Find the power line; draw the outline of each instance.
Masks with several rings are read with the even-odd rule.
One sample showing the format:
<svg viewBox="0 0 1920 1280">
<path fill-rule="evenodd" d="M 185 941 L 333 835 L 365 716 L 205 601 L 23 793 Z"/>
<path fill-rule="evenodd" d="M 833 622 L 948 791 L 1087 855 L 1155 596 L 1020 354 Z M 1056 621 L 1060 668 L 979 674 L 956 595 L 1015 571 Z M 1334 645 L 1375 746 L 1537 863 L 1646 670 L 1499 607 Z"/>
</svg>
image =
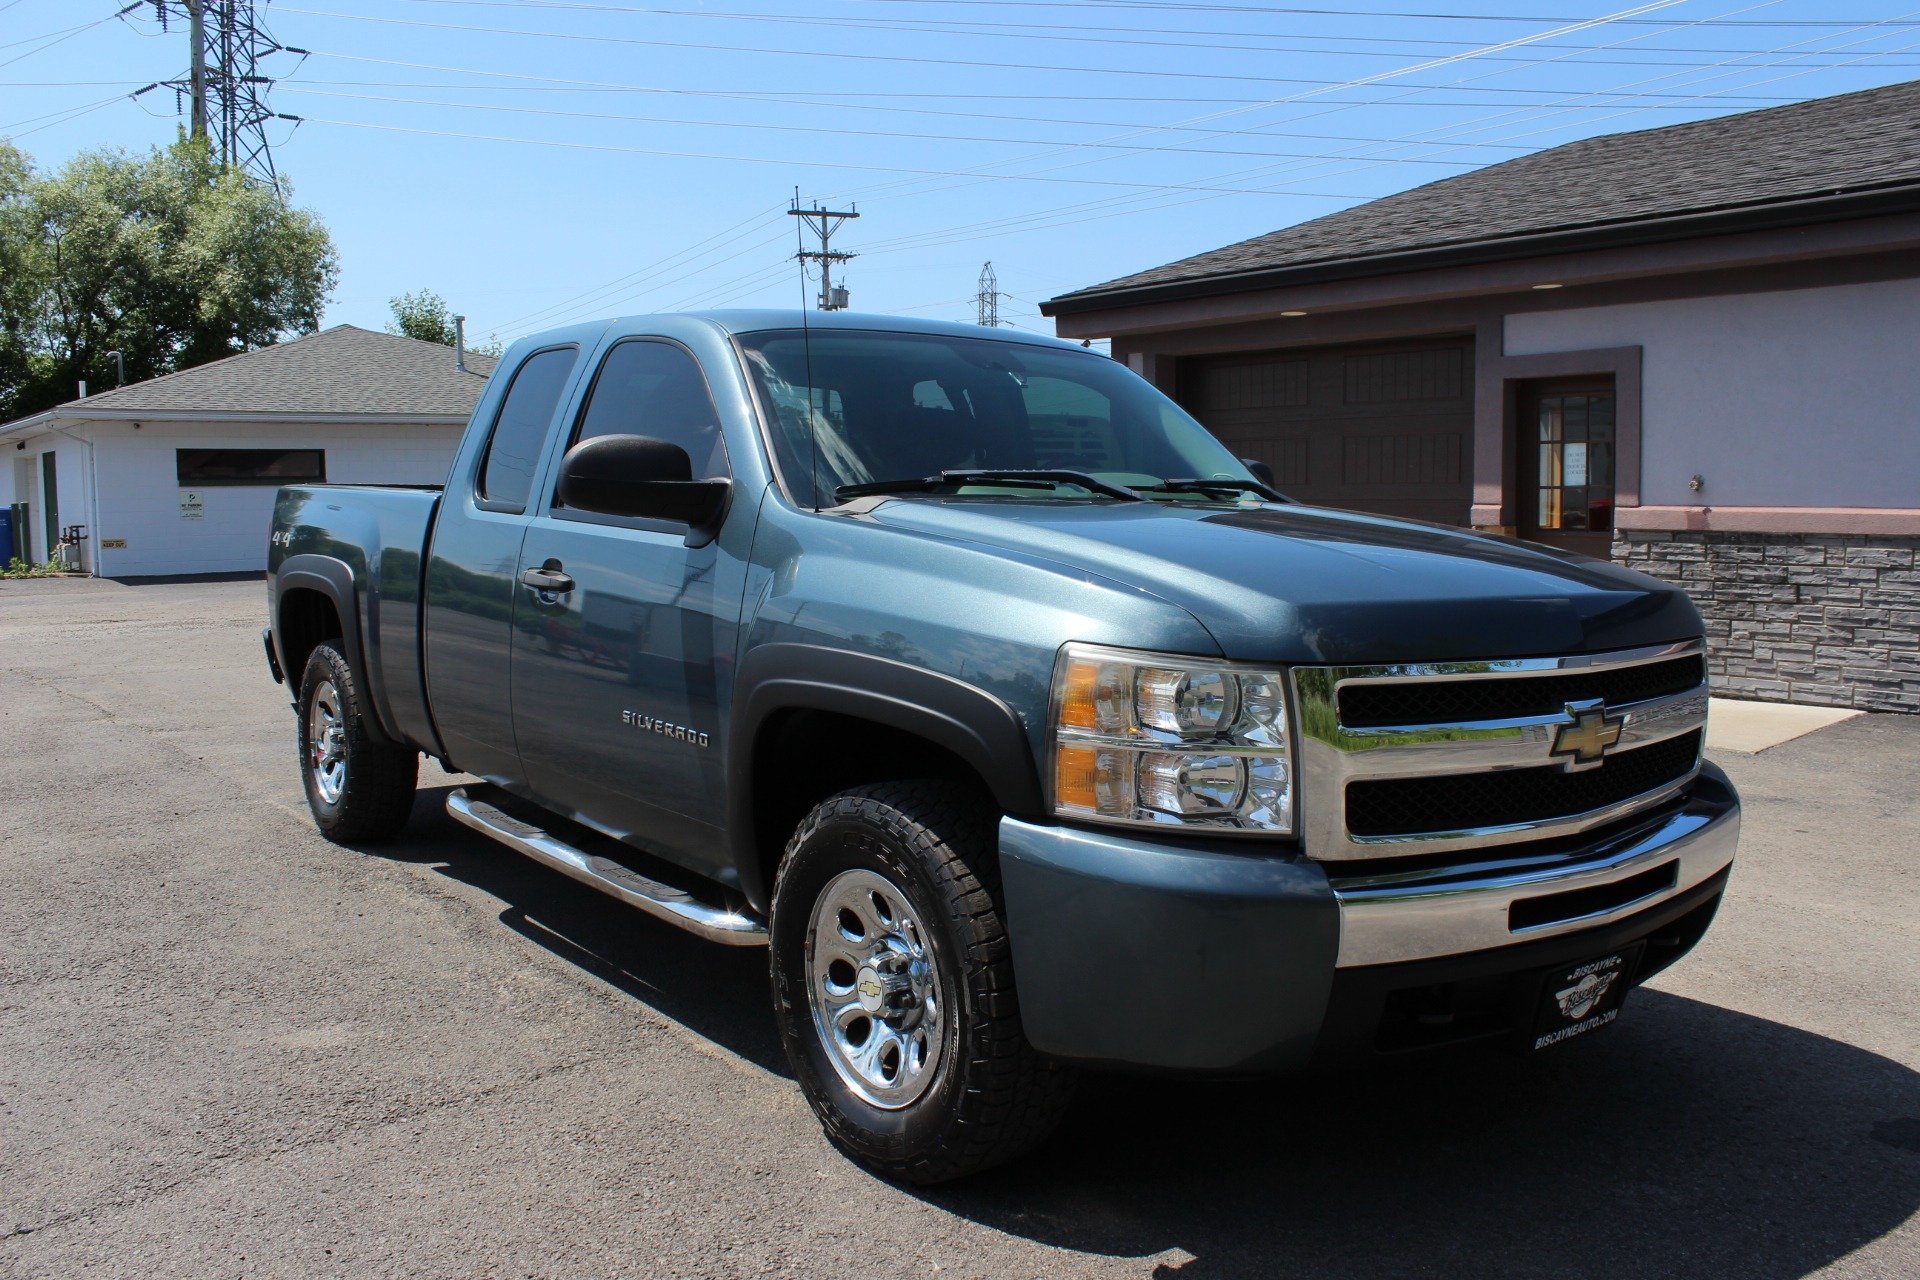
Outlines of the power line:
<svg viewBox="0 0 1920 1280">
<path fill-rule="evenodd" d="M 76 107 L 67 108 L 0 126 L 0 133 L 13 138 L 24 137 L 123 101 L 126 95 L 117 94 L 108 98 Z M 22 128 L 31 124 L 33 128 Z"/>
<path fill-rule="evenodd" d="M 612 43 L 652 47 L 813 58 L 1004 70 L 1023 70 L 1062 74 L 1080 74 L 1318 86 L 1323 91 L 1359 86 L 1408 73 L 1407 67 L 1356 80 L 1332 81 L 1319 79 L 1104 67 L 1085 67 L 858 53 L 835 50 L 809 50 L 747 47 L 736 44 L 718 44 L 506 28 L 288 8 L 284 12 L 345 20 L 446 30 L 603 44 Z M 1681 3 L 1685 0 L 1657 0 L 1626 12 L 1642 12 Z M 1501 88 L 1478 92 L 1553 94 L 1559 90 Z M 1434 58 L 1422 66 L 1435 66 L 1475 55 L 1468 53 Z M 1575 25 L 1582 28 L 1608 22 L 1607 18 L 1581 19 Z M 1410 89 L 1443 90 L 1452 87 L 1444 85 L 1409 85 Z M 1492 47 L 1503 48 L 1528 43 L 1523 37 Z M 1789 99 L 1741 99 L 1755 101 L 1785 101 Z M 1543 35 L 1562 34 L 1557 30 Z"/>
<path fill-rule="evenodd" d="M 569 111 L 556 109 L 339 92 L 305 87 L 312 82 L 296 82 L 286 87 L 286 92 L 351 100 L 445 107 L 454 110 L 486 111 L 512 114 L 676 125 L 688 127 L 734 129 L 962 143 L 980 143 L 1011 146 L 1076 146 L 1125 151 L 1131 154 L 1163 152 L 1185 155 L 1210 155 L 1320 160 L 1349 158 L 1321 153 L 1309 154 L 1176 146 L 1145 147 L 1095 142 L 1077 143 L 1055 139 L 1032 139 L 932 134 L 879 130 L 863 130 L 744 121 L 716 121 L 602 112 Z M 1445 164 L 1474 168 L 1475 161 L 1430 161 L 1414 156 L 1385 162 L 1415 164 Z"/>
<path fill-rule="evenodd" d="M 372 130 L 488 142 L 497 142 L 675 158 L 742 163 L 768 164 L 909 175 L 920 177 L 976 177 L 973 172 L 770 157 L 743 156 L 632 147 L 554 139 L 524 138 L 312 116 L 300 117 L 304 122 Z M 1349 201 L 1370 198 L 1351 194 L 1320 192 L 1288 192 L 1269 189 L 1234 189 L 1202 186 L 1013 174 L 992 176 L 993 180 L 1020 181 L 1175 191 L 1217 191 L 1227 194 L 1295 195 L 1300 197 Z"/>
<path fill-rule="evenodd" d="M 1573 23 L 1591 20 L 1586 16 L 1421 11 L 1417 12 L 1358 9 L 1334 9 L 1189 3 L 1155 3 L 1144 0 L 1077 0 L 1049 3 L 1044 0 L 851 0 L 863 3 L 934 5 L 946 9 L 963 2 L 967 7 L 1165 12 L 1294 17 L 1378 18 L 1394 20 L 1469 21 L 1507 23 Z M 467 7 L 531 8 L 555 11 L 614 12 L 683 17 L 781 17 L 777 15 L 730 14 L 698 9 L 671 9 L 569 0 L 410 0 L 414 2 Z M 1868 26 L 1916 27 L 1920 20 L 1896 19 L 1866 19 L 1710 20 L 1696 25 L 1735 27 L 1824 27 L 1858 29 Z M 1674 26 L 1656 19 L 1627 20 L 1630 25 Z M 937 19 L 878 19 L 874 22 L 933 22 Z"/>
<path fill-rule="evenodd" d="M 862 98 L 929 100 L 1045 101 L 1260 107 L 1280 101 L 1266 98 L 1200 97 L 1132 94 L 1118 95 L 1003 93 L 945 93 L 898 91 L 835 91 L 810 89 L 786 91 L 705 90 L 617 84 L 386 59 L 314 49 L 312 57 L 504 79 L 527 80 L 558 86 L 578 86 L 605 90 L 785 102 L 800 101 L 811 105 L 838 106 L 838 101 L 816 101 Z M 1394 105 L 1403 95 L 1381 100 L 1322 99 L 1335 106 Z M 1485 108 L 1494 104 L 1427 101 L 1422 106 Z M 1705 110 L 1691 99 L 1671 104 L 1676 110 Z M 1644 109 L 1663 109 L 1667 103 L 1639 103 Z M 1593 104 L 1593 110 L 1614 110 L 1613 104 Z M 1799 99 L 1775 98 L 1766 100 L 1782 104 Z M 1159 130 L 1184 129 L 1179 125 L 1158 126 Z M 1286 133 L 1272 136 L 1323 136 Z M 323 81 L 302 81 L 298 83 L 330 83 Z M 1099 127 L 1129 127 L 1103 124 Z M 1022 118 L 989 116 L 985 118 Z"/>
<path fill-rule="evenodd" d="M 900 115 L 904 114 L 1096 128 L 1130 128 L 1128 122 L 982 112 L 951 111 L 858 103 L 817 102 L 805 97 L 758 94 L 735 91 L 694 90 L 606 84 L 587 81 L 571 81 L 558 84 L 502 85 L 431 82 L 324 80 L 305 78 L 291 83 L 297 86 L 449 90 L 459 92 L 597 93 L 631 93 L 763 102 L 785 106 L 799 105 Z M 1332 141 L 1358 144 L 1402 141 L 1357 135 L 1304 134 L 1291 130 L 1250 129 L 1238 131 L 1242 136 Z M 133 83 L 118 81 L 83 82 L 72 81 L 36 87 L 57 87 Z M 669 119 L 663 122 L 733 127 L 734 122 L 688 121 Z M 1210 132 L 1189 126 L 1166 126 L 1172 132 Z M 424 100 L 432 104 L 453 107 L 485 105 Z M 1470 145 L 1509 150 L 1529 150 L 1490 143 Z M 505 75 L 510 73 L 468 71 L 474 75 Z M 658 120 L 650 117 L 619 116 L 615 119 Z M 944 135 L 884 135 L 914 137 Z M 905 95 L 913 97 L 932 97 L 938 95 Z"/>
<path fill-rule="evenodd" d="M 1091 213 L 1084 217 L 1063 219 L 1057 216 L 1062 213 L 1122 204 L 1137 206 L 1147 201 L 1155 201 L 1152 212 L 1220 197 L 1214 194 L 1189 195 L 1168 200 L 1153 192 L 1132 196 L 1117 196 L 1076 206 L 1033 214 L 1019 220 L 1031 225 L 1002 226 L 1000 232 L 1046 230 L 1142 211 L 1135 208 L 1111 209 L 1102 213 Z M 913 241 L 890 244 L 884 242 L 871 248 L 870 252 L 880 253 L 897 252 L 903 249 L 935 247 L 946 244 L 965 243 L 978 238 L 974 227 L 962 226 L 933 233 Z M 1825 68 L 1815 67 L 1798 70 L 1762 83 L 1772 83 Z M 1221 176 L 1221 180 L 1251 177 L 1261 171 L 1251 170 Z M 1782 54 L 1795 47 L 1790 45 L 1772 52 Z M 1297 165 L 1268 168 L 1299 169 Z M 1732 74 L 1751 68 L 1737 68 Z M 1616 115 L 1633 114 L 1630 110 Z M 1506 137 L 1526 136 L 1510 134 Z"/>
<path fill-rule="evenodd" d="M 1254 47 L 1238 44 L 1200 43 L 1167 39 L 1172 35 L 1201 35 L 1225 39 L 1275 41 L 1295 38 L 1284 34 L 1179 28 L 1119 27 L 1103 23 L 1096 36 L 1083 26 L 1059 23 L 1020 23 L 921 18 L 852 18 L 831 15 L 746 13 L 698 9 L 653 8 L 612 4 L 544 3 L 539 0 L 408 0 L 408 3 L 708 19 L 920 34 L 970 36 L 995 40 L 1020 39 L 1079 44 L 1105 44 L 1158 49 L 1185 48 L 1260 54 L 1280 52 L 1357 57 L 1429 56 L 1388 49 L 1368 50 L 1320 48 L 1301 44 L 1265 44 Z M 1475 42 L 1372 36 L 1335 36 L 1316 33 L 1311 39 L 1373 44 L 1415 44 L 1473 46 Z M 1631 60 L 1585 60 L 1586 65 L 1678 65 L 1655 59 Z M 1149 34 L 1150 40 L 1119 39 L 1114 33 Z M 1709 54 L 1723 51 L 1683 48 L 1658 51 Z M 1487 54 L 1487 60 L 1529 62 L 1535 60 Z M 1585 46 L 1534 46 L 1582 50 Z M 1576 21 L 1572 19 L 1538 19 L 1542 21 Z M 1656 51 L 1655 47 L 1641 46 L 1644 52 Z"/>
<path fill-rule="evenodd" d="M 16 43 L 30 43 L 36 40 L 45 41 L 36 47 L 0 63 L 1 68 L 33 56 L 86 32 L 115 20 L 130 9 L 138 7 L 137 3 L 122 10 L 91 22 L 57 32 L 47 33 Z"/>
<path fill-rule="evenodd" d="M 1105 9 L 1138 11 L 1215 12 L 1236 14 L 1457 21 L 1507 22 L 1575 22 L 1589 20 L 1582 17 L 1527 15 L 1504 15 L 1452 12 L 1425 12 L 1157 2 L 1148 0 L 1039 0 L 966 0 L 967 4 L 980 7 L 1066 9 L 1078 10 Z M 1758 21 L 1734 20 L 1710 20 L 1699 25 L 1734 27 L 1827 27 L 1859 29 L 1869 26 L 1920 27 L 1920 20 L 1900 19 L 1843 20 L 1839 19 Z M 938 4 L 947 0 L 855 0 L 866 3 L 901 4 Z M 1632 25 L 1671 25 L 1655 20 L 1626 20 Z"/>
<path fill-rule="evenodd" d="M 1152 135 L 1172 127 L 1204 124 L 1274 107 L 1294 104 L 1342 90 L 1356 89 L 1475 59 L 1482 54 L 1499 52 L 1605 25 L 1622 18 L 1671 7 L 1685 0 L 1649 0 L 1634 7 L 1564 26 L 1506 40 L 1345 81 L 1297 91 L 1251 107 L 1232 108 L 1175 121 L 1168 125 L 1149 126 L 1095 140 L 1102 143 L 1119 142 Z M 1082 161 L 1059 165 L 1033 176 L 1043 176 L 1090 162 Z M 1053 154 L 1065 154 L 1082 148 L 1086 144 L 1071 144 L 1058 148 Z M 1424 87 L 1403 85 L 1403 98 Z M 974 173 L 983 173 L 991 167 L 990 163 L 972 167 Z M 1002 173 L 992 175 L 996 180 L 1015 176 Z M 1233 131 L 1223 131 L 1212 136 L 1226 137 Z M 1046 159 L 1048 152 L 1030 159 Z"/>
<path fill-rule="evenodd" d="M 683 265 L 707 254 L 695 252 L 718 241 L 727 239 L 766 215 L 757 212 L 750 217 L 695 244 L 582 293 L 513 318 L 502 325 L 502 329 L 512 331 L 518 325 L 560 313 L 589 300 L 596 300 L 596 304 L 615 300 L 608 295 L 618 295 L 623 285 L 632 280 L 678 265 Z"/>
<path fill-rule="evenodd" d="M 930 247 L 937 244 L 958 243 L 977 238 L 976 232 L 988 229 L 1033 231 L 1054 228 L 1126 214 L 1150 203 L 1157 210 L 1220 197 L 1210 194 L 1168 199 L 1165 193 L 1140 193 L 1135 195 L 1115 196 L 1014 219 L 1004 219 L 994 223 L 952 228 L 926 236 L 892 243 L 883 242 L 872 247 L 873 252 L 888 252 L 910 247 Z M 1256 177 L 1289 170 L 1297 171 L 1304 166 L 1298 164 L 1269 166 L 1222 175 L 1221 180 Z M 1428 130 L 1401 140 L 1410 145 L 1425 145 L 1418 139 L 1440 130 Z M 1060 214 L 1085 212 L 1086 216 L 1062 219 Z M 1345 108 L 1335 107 L 1314 114 L 1323 115 Z M 1633 37 L 1616 43 L 1631 43 L 1646 37 Z M 1782 53 L 1799 46 L 1791 45 L 1772 53 Z M 1732 12 L 1751 12 L 1761 4 Z M 1635 87 L 1651 81 L 1640 81 L 1625 87 Z M 1104 208 L 1104 212 L 1086 212 Z M 1581 95 L 1575 94 L 1565 101 Z M 1500 114 L 1512 115 L 1511 111 Z"/>
</svg>

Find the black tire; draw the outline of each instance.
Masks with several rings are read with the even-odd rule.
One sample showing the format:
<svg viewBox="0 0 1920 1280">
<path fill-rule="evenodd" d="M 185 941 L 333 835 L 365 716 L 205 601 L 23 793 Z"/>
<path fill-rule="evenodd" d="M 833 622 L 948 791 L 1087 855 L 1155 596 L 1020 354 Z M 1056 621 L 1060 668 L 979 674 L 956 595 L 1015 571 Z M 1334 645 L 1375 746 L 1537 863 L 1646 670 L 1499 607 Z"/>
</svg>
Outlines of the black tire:
<svg viewBox="0 0 1920 1280">
<path fill-rule="evenodd" d="M 369 734 L 369 715 L 354 672 L 334 642 L 323 642 L 311 652 L 300 682 L 297 749 L 307 801 L 318 829 L 331 841 L 350 844 L 372 843 L 392 837 L 406 824 L 415 798 L 419 753 Z"/>
<path fill-rule="evenodd" d="M 996 843 L 997 814 L 968 787 L 941 781 L 909 781 L 855 788 L 825 800 L 798 826 L 779 868 L 771 911 L 771 970 L 777 1017 L 788 1060 L 828 1137 L 842 1152 L 886 1177 L 923 1185 L 962 1177 L 1017 1158 L 1049 1134 L 1070 1101 L 1078 1073 L 1035 1052 L 1023 1033 L 999 891 Z M 925 1018 L 928 1031 L 937 1023 L 940 1049 L 915 1097 L 893 1106 L 877 1105 L 849 1084 L 847 1052 L 830 1045 L 832 1014 L 815 1015 L 816 986 L 826 981 L 808 961 L 816 910 L 829 910 L 839 886 L 873 883 L 854 872 L 877 875 L 904 898 L 912 933 L 932 954 L 926 981 L 937 1015 Z M 839 1012 L 860 1021 L 859 992 L 840 996 Z M 889 1034 L 881 1023 L 869 1023 L 868 1034 Z M 862 968 L 857 983 L 864 991 L 870 969 Z M 823 956 L 841 943 L 822 941 Z M 907 1007 L 925 1012 L 908 993 Z"/>
</svg>

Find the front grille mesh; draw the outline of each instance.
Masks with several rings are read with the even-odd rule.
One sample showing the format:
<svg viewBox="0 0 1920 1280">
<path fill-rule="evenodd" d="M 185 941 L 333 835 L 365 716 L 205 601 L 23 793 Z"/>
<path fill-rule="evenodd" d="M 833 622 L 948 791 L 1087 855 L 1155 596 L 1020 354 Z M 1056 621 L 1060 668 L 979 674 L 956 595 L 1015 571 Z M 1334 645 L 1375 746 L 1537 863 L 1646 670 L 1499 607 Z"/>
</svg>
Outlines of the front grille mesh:
<svg viewBox="0 0 1920 1280">
<path fill-rule="evenodd" d="M 1339 690 L 1339 723 L 1350 728 L 1449 724 L 1550 715 L 1561 712 L 1568 703 L 1600 698 L 1612 707 L 1678 694 L 1700 687 L 1707 679 L 1704 656 L 1698 654 L 1659 662 L 1524 678 L 1473 678 L 1348 685 Z"/>
<path fill-rule="evenodd" d="M 1686 776 L 1698 763 L 1702 734 L 1698 730 L 1661 742 L 1611 755 L 1598 768 L 1570 773 L 1556 765 L 1473 774 L 1349 782 L 1346 794 L 1347 827 L 1354 837 L 1406 836 L 1504 826 L 1565 818 L 1604 808 L 1652 791 Z"/>
</svg>

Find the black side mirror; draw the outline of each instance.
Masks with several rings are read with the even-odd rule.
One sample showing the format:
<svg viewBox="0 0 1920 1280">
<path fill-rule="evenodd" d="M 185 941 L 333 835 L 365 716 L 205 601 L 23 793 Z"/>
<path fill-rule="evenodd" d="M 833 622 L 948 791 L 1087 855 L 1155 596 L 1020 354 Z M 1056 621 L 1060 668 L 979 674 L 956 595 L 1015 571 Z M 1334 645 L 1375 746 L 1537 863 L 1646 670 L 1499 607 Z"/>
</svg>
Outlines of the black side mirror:
<svg viewBox="0 0 1920 1280">
<path fill-rule="evenodd" d="M 1275 478 L 1271 466 L 1262 460 L 1251 458 L 1238 459 L 1258 481 L 1270 489 L 1275 488 Z"/>
<path fill-rule="evenodd" d="M 689 524 L 689 543 L 696 546 L 710 540 L 726 512 L 732 484 L 726 479 L 693 480 L 689 453 L 677 444 L 638 435 L 607 435 L 586 440 L 572 447 L 563 458 L 557 488 L 558 499 L 567 507 L 601 514 L 660 519 Z"/>
</svg>

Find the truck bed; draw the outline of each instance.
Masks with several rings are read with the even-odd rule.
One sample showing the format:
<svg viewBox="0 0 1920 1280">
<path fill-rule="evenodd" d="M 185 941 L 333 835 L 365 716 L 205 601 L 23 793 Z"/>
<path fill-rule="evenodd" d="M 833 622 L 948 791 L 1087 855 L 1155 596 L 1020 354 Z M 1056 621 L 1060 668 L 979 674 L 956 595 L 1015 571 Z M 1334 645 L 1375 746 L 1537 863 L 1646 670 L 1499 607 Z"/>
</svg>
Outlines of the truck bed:
<svg viewBox="0 0 1920 1280">
<path fill-rule="evenodd" d="M 289 486 L 280 489 L 273 518 L 268 569 L 271 592 L 280 589 L 281 569 L 304 555 L 328 557 L 348 565 L 355 618 L 342 618 L 342 627 L 353 631 L 349 641 L 363 653 L 370 694 L 382 721 L 396 737 L 430 752 L 438 749 L 425 694 L 421 645 L 422 593 L 426 546 L 443 487 L 437 486 L 340 485 Z M 293 668 L 286 676 L 297 684 L 301 672 Z"/>
</svg>

